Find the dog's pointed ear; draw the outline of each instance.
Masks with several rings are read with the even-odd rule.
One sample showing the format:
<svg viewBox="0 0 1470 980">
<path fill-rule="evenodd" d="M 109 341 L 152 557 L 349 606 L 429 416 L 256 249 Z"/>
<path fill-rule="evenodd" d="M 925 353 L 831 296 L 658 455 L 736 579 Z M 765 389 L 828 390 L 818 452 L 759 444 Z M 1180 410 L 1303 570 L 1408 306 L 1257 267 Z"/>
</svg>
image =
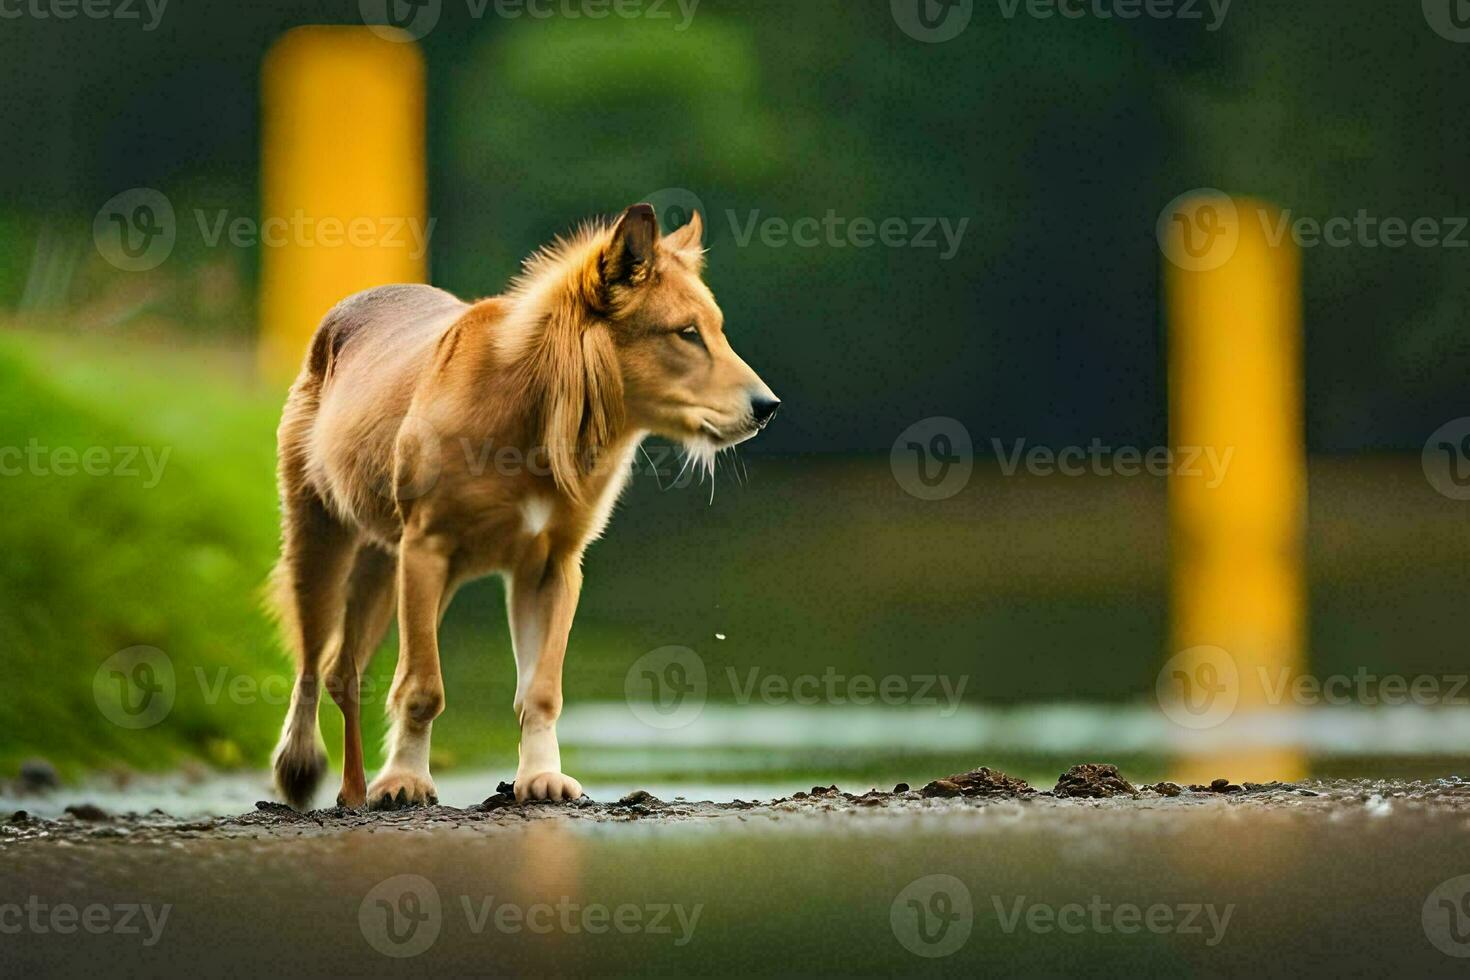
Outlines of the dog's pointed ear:
<svg viewBox="0 0 1470 980">
<path fill-rule="evenodd" d="M 605 285 L 637 285 L 645 279 L 653 267 L 660 231 L 653 207 L 645 202 L 628 207 L 618 219 L 601 259 L 601 271 Z"/>
<path fill-rule="evenodd" d="M 670 233 L 664 240 L 664 247 L 671 251 L 696 256 L 702 253 L 703 241 L 703 225 L 701 216 L 698 210 L 693 210 L 687 223 L 682 227 Z"/>
</svg>

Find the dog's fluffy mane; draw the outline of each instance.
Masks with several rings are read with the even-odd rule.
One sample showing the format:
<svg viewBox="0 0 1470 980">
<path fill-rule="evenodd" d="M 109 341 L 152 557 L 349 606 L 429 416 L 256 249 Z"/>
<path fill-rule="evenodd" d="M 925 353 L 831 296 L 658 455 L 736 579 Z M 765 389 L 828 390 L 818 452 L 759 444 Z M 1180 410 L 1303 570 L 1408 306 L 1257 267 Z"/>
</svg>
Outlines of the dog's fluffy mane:
<svg viewBox="0 0 1470 980">
<path fill-rule="evenodd" d="M 619 226 L 615 220 L 594 217 L 528 255 L 504 296 L 510 308 L 499 332 L 501 348 L 516 366 L 516 381 L 536 399 L 538 425 L 557 487 L 574 499 L 580 499 L 582 479 L 624 431 L 623 385 L 608 321 L 623 315 L 639 288 L 657 273 L 659 262 L 674 261 L 697 273 L 703 269 L 703 250 L 695 235 L 690 242 L 679 232 L 655 243 L 654 260 L 633 271 L 625 282 L 609 283 L 608 249 Z"/>
<path fill-rule="evenodd" d="M 531 396 L 541 441 L 549 457 L 553 477 L 560 491 L 580 501 L 583 478 L 623 429 L 622 381 L 607 322 L 596 314 L 604 308 L 606 290 L 602 282 L 601 258 L 614 226 L 598 218 L 538 249 L 524 261 L 521 273 L 513 279 L 504 297 L 510 308 L 498 332 L 501 349 L 514 366 L 515 384 Z"/>
</svg>

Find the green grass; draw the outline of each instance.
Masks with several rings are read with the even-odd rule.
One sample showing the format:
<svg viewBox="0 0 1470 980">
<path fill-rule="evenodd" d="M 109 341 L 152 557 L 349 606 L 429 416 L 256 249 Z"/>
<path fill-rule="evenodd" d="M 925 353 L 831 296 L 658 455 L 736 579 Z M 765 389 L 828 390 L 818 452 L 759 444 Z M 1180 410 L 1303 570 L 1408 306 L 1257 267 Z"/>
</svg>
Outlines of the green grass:
<svg viewBox="0 0 1470 980">
<path fill-rule="evenodd" d="M 268 753 L 275 723 L 259 705 L 226 712 L 199 693 L 196 669 L 256 678 L 280 667 L 254 596 L 274 550 L 270 400 L 227 382 L 218 369 L 191 365 L 187 352 L 168 357 L 109 355 L 82 346 L 11 334 L 0 336 L 0 446 L 52 449 L 42 467 L 2 478 L 7 519 L 1 523 L 0 626 L 4 631 L 7 690 L 0 700 L 0 761 L 7 767 L 33 753 L 70 768 L 119 763 L 157 769 L 189 756 L 227 763 Z M 161 649 L 173 664 L 178 693 L 168 717 L 146 729 L 132 730 L 109 723 L 94 695 L 93 676 L 113 653 L 139 644 Z M 105 450 L 111 470 L 126 469 L 127 447 L 142 447 L 163 463 L 156 486 L 143 463 L 134 464 L 141 475 L 59 475 L 59 448 Z"/>
</svg>

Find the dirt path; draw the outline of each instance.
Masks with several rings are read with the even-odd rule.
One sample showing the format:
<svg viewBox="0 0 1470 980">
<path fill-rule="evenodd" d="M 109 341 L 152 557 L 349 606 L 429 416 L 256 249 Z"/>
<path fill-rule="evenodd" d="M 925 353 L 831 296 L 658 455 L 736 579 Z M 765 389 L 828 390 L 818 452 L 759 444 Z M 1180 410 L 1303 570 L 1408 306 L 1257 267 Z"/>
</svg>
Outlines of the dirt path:
<svg viewBox="0 0 1470 980">
<path fill-rule="evenodd" d="M 199 972 L 335 975 L 391 972 L 400 958 L 416 972 L 491 974 L 707 974 L 999 972 L 1179 973 L 1458 971 L 1470 958 L 1470 782 L 1345 781 L 1189 788 L 1129 786 L 1115 771 L 1071 770 L 1053 790 L 1039 792 L 986 769 L 906 791 L 851 794 L 828 788 L 766 802 L 664 802 L 638 794 L 613 802 L 519 806 L 501 792 L 479 805 L 371 813 L 332 809 L 299 814 L 270 803 L 237 817 L 185 821 L 160 814 L 116 816 L 81 810 L 58 820 L 8 819 L 0 834 L 0 966 L 16 971 Z"/>
</svg>

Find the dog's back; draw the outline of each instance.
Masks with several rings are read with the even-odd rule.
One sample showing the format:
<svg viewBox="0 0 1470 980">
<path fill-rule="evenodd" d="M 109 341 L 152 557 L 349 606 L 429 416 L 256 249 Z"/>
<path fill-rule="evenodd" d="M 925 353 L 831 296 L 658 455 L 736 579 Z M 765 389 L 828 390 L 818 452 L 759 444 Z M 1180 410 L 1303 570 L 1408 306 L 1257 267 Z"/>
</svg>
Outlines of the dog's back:
<svg viewBox="0 0 1470 980">
<path fill-rule="evenodd" d="M 341 301 L 326 315 L 314 335 L 300 373 L 289 396 L 278 435 L 282 492 L 310 489 L 333 512 L 390 545 L 393 537 L 391 488 L 393 445 L 418 383 L 441 337 L 470 307 L 444 290 L 424 285 L 389 285 L 366 290 Z"/>
</svg>

